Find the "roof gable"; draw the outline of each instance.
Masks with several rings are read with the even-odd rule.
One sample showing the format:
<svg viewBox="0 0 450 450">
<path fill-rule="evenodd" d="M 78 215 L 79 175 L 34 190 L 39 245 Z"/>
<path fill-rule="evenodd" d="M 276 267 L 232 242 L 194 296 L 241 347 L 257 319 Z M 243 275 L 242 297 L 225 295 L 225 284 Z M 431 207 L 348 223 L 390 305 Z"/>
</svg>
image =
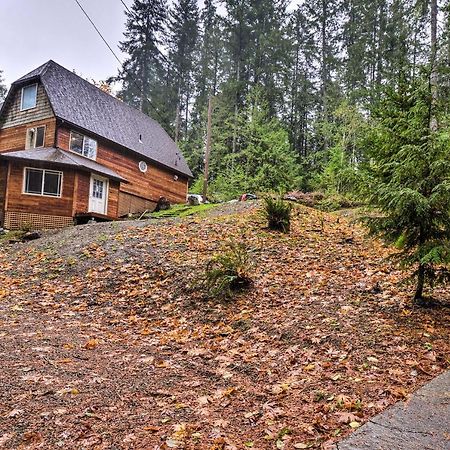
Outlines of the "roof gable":
<svg viewBox="0 0 450 450">
<path fill-rule="evenodd" d="M 131 150 L 155 162 L 187 176 L 193 176 L 183 156 L 175 143 L 162 127 L 153 119 L 101 90 L 92 84 L 53 61 L 49 61 L 16 81 L 13 85 L 21 84 L 34 78 L 39 77 L 46 91 L 56 117 Z"/>
</svg>

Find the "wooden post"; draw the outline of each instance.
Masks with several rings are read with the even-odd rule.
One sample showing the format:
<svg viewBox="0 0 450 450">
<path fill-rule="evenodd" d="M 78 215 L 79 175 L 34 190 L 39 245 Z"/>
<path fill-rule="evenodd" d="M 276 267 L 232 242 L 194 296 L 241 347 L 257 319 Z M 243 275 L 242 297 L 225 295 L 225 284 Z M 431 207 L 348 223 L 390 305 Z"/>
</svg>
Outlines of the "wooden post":
<svg viewBox="0 0 450 450">
<path fill-rule="evenodd" d="M 212 121 L 212 96 L 209 96 L 208 105 L 208 111 L 207 132 L 206 147 L 205 154 L 204 177 L 203 191 L 202 195 L 204 203 L 207 199 L 208 182 L 209 172 L 209 162 L 211 147 L 211 143 Z"/>
</svg>

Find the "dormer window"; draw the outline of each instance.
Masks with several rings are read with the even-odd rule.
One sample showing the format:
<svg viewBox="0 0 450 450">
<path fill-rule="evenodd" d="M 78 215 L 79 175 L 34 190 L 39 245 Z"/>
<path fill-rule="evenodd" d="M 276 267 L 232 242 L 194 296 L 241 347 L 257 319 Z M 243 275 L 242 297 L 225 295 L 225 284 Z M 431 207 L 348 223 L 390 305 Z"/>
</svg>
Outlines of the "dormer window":
<svg viewBox="0 0 450 450">
<path fill-rule="evenodd" d="M 87 158 L 94 160 L 96 159 L 97 149 L 97 141 L 79 133 L 74 131 L 70 132 L 70 150 L 79 154 Z"/>
<path fill-rule="evenodd" d="M 26 86 L 22 88 L 21 97 L 21 111 L 24 111 L 30 109 L 35 108 L 37 103 L 37 84 L 33 84 L 33 85 Z"/>
</svg>

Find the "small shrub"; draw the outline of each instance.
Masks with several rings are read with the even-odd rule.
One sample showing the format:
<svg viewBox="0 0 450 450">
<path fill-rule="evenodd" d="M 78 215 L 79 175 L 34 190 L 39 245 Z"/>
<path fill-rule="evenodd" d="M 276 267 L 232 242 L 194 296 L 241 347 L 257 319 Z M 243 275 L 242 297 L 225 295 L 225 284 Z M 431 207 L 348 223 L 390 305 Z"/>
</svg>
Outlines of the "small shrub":
<svg viewBox="0 0 450 450">
<path fill-rule="evenodd" d="M 252 265 L 250 256 L 250 252 L 244 244 L 231 242 L 227 244 L 228 249 L 216 255 L 209 261 L 204 278 L 204 285 L 209 296 L 228 298 L 232 297 L 235 293 L 248 287 L 252 283 L 249 273 Z"/>
<path fill-rule="evenodd" d="M 292 204 L 284 201 L 281 196 L 274 199 L 272 197 L 268 197 L 264 198 L 264 206 L 263 213 L 265 217 L 268 222 L 269 229 L 279 231 L 286 233 L 290 232 L 290 225 L 292 210 Z"/>
<path fill-rule="evenodd" d="M 337 194 L 326 197 L 318 203 L 317 207 L 321 210 L 326 212 L 330 212 L 348 208 L 352 208 L 361 205 L 358 203 L 353 201 L 342 195 Z"/>
<path fill-rule="evenodd" d="M 29 222 L 25 222 L 21 224 L 19 230 L 17 231 L 19 231 L 23 234 L 30 232 L 33 230 L 33 225 Z"/>
</svg>

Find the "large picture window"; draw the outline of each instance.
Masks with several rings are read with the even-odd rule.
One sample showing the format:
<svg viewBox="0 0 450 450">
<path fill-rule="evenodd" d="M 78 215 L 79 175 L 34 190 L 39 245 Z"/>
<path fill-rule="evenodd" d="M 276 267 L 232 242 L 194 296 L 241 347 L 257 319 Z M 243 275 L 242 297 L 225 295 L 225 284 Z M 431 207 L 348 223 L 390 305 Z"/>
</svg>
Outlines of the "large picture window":
<svg viewBox="0 0 450 450">
<path fill-rule="evenodd" d="M 34 85 L 27 86 L 23 88 L 22 87 L 21 100 L 21 109 L 22 111 L 36 107 L 37 101 L 37 84 L 32 84 Z"/>
<path fill-rule="evenodd" d="M 49 170 L 30 168 L 25 168 L 25 175 L 24 192 L 28 194 L 56 197 L 61 197 L 62 179 L 62 172 Z"/>
<path fill-rule="evenodd" d="M 95 160 L 97 152 L 97 141 L 81 134 L 77 132 L 72 131 L 70 135 L 70 150 L 79 154 L 87 158 Z"/>
</svg>

